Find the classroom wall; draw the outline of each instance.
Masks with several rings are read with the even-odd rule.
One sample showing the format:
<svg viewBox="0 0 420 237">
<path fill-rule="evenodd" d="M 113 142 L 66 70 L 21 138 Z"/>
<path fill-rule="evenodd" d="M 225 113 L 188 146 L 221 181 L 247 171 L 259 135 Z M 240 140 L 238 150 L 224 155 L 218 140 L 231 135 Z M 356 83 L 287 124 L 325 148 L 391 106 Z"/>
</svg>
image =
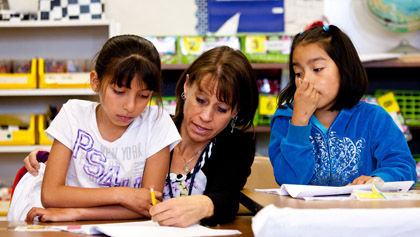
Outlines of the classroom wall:
<svg viewBox="0 0 420 237">
<path fill-rule="evenodd" d="M 197 8 L 194 0 L 111 0 L 105 0 L 105 13 L 107 18 L 117 21 L 120 25 L 120 34 L 137 34 L 142 36 L 151 35 L 197 35 L 195 28 L 197 21 L 195 14 Z"/>
<path fill-rule="evenodd" d="M 346 33 L 347 33 L 355 45 L 359 53 L 363 54 L 374 53 L 381 53 L 391 49 L 399 45 L 399 42 L 403 39 L 407 39 L 411 45 L 419 49 L 420 49 L 420 31 L 408 33 L 394 33 L 379 25 L 369 14 L 366 4 L 366 0 L 324 0 L 324 14 L 329 19 L 330 23 L 338 26 Z"/>
<path fill-rule="evenodd" d="M 124 34 L 153 35 L 197 35 L 196 27 L 197 21 L 195 14 L 197 10 L 196 0 L 103 0 L 105 4 L 105 13 L 107 18 L 114 20 L 120 24 L 120 33 Z M 391 32 L 381 26 L 370 17 L 366 4 L 366 0 L 285 0 L 286 12 L 287 12 L 288 1 L 323 2 L 324 8 L 324 14 L 330 23 L 338 26 L 349 35 L 359 52 L 363 54 L 370 53 L 382 53 L 398 45 L 401 39 L 407 39 L 410 44 L 420 49 L 420 31 L 400 34 Z M 9 4 L 19 9 L 37 9 L 38 0 L 8 0 L 15 4 Z M 312 22 L 311 19 L 308 24 Z"/>
<path fill-rule="evenodd" d="M 142 35 L 197 35 L 195 28 L 197 21 L 195 14 L 197 9 L 195 0 L 155 0 L 151 1 L 147 0 L 105 0 L 107 17 L 120 23 L 120 33 L 132 33 Z M 328 19 L 331 24 L 335 24 L 344 30 L 350 37 L 354 43 L 359 53 L 382 53 L 398 45 L 401 39 L 405 38 L 409 40 L 410 44 L 420 49 L 420 31 L 409 33 L 400 34 L 391 32 L 381 26 L 370 17 L 366 4 L 366 0 L 323 0 L 324 6 L 324 14 Z M 307 0 L 284 0 L 287 1 L 309 1 Z M 309 0 L 312 1 L 323 1 L 321 0 Z"/>
</svg>

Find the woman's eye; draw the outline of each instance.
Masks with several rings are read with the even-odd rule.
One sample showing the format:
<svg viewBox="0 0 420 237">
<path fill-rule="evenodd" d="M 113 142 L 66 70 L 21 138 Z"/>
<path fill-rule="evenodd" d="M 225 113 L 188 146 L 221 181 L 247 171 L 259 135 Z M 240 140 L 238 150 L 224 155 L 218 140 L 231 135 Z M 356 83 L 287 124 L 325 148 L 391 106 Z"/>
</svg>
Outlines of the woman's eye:
<svg viewBox="0 0 420 237">
<path fill-rule="evenodd" d="M 314 71 L 317 72 L 322 71 L 324 69 L 322 68 L 315 68 Z"/>
<path fill-rule="evenodd" d="M 227 109 L 220 107 L 218 108 L 219 112 L 226 113 L 227 111 Z"/>
<path fill-rule="evenodd" d="M 301 73 L 295 73 L 296 77 L 302 77 L 303 74 Z"/>
<path fill-rule="evenodd" d="M 201 104 L 205 102 L 204 99 L 202 99 L 198 97 L 196 97 L 196 101 Z"/>
<path fill-rule="evenodd" d="M 115 94 L 120 95 L 124 93 L 123 91 L 115 90 L 116 89 L 113 90 Z"/>
<path fill-rule="evenodd" d="M 151 96 L 148 94 L 140 94 L 140 97 L 147 99 Z"/>
</svg>

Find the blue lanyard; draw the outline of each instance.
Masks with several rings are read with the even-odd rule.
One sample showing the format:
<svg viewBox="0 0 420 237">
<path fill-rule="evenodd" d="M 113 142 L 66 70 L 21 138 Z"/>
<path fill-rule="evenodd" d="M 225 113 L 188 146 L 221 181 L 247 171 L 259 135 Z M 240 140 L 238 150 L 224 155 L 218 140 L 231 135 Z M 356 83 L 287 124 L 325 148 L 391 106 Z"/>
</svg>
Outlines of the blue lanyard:
<svg viewBox="0 0 420 237">
<path fill-rule="evenodd" d="M 188 191 L 188 196 L 190 196 L 192 192 L 194 182 L 196 175 L 200 169 L 201 163 L 203 159 L 203 153 L 205 153 L 207 157 L 208 155 L 208 149 L 209 145 L 206 146 L 206 147 L 200 155 L 200 156 L 193 170 L 193 172 L 191 176 L 191 180 Z M 170 160 L 168 172 L 166 179 L 167 184 L 168 182 L 169 188 L 169 192 L 170 198 L 173 198 L 174 197 L 172 189 L 172 186 L 170 178 L 170 170 L 173 154 L 173 149 L 170 154 Z M 188 178 L 189 173 L 186 178 Z"/>
</svg>

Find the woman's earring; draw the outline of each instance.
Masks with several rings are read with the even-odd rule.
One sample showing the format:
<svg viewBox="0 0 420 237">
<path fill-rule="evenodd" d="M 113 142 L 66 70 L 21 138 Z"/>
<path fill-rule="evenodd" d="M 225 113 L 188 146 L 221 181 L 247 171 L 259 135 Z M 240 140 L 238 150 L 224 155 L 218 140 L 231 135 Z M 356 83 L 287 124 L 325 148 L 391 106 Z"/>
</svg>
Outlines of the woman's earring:
<svg viewBox="0 0 420 237">
<path fill-rule="evenodd" d="M 186 100 L 185 92 L 182 92 L 181 94 L 181 98 L 184 100 Z"/>
<path fill-rule="evenodd" d="M 231 120 L 230 124 L 232 128 L 231 129 L 231 133 L 233 133 L 233 132 L 237 118 L 238 118 L 237 114 L 236 116 L 234 116 Z"/>
</svg>

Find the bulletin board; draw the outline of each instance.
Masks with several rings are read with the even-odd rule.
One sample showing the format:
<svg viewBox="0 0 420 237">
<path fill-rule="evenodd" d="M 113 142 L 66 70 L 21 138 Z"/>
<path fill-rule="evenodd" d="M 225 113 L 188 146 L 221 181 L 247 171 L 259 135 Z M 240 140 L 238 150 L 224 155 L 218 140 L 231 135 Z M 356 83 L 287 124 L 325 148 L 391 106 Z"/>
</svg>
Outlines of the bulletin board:
<svg viewBox="0 0 420 237">
<path fill-rule="evenodd" d="M 284 22 L 284 0 L 207 0 L 208 7 L 208 30 L 211 32 L 215 32 L 229 19 L 236 14 L 240 12 L 240 16 L 238 28 L 238 33 L 259 32 L 274 32 L 272 33 L 280 32 L 284 32 L 285 27 Z"/>
</svg>

